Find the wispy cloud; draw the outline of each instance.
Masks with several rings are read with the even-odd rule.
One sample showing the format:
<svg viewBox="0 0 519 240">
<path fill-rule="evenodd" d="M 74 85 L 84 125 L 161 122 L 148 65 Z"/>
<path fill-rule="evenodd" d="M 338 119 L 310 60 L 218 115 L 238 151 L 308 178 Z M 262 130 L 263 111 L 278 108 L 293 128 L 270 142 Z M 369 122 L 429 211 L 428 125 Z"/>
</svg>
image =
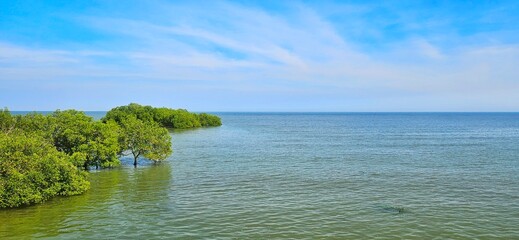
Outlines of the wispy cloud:
<svg viewBox="0 0 519 240">
<path fill-rule="evenodd" d="M 419 102 L 413 105 L 413 99 L 450 99 L 460 109 L 467 106 L 464 99 L 477 102 L 492 102 L 492 107 L 501 104 L 504 110 L 519 109 L 519 83 L 516 68 L 519 61 L 519 44 L 490 41 L 474 44 L 452 44 L 463 41 L 464 37 L 451 35 L 449 41 L 444 44 L 440 35 L 418 34 L 426 28 L 449 25 L 448 19 L 413 22 L 418 16 L 397 11 L 400 15 L 386 18 L 385 28 L 397 24 L 413 34 L 388 39 L 383 48 L 367 49 L 365 44 L 346 35 L 352 33 L 387 38 L 380 27 L 369 23 L 370 5 L 343 5 L 339 8 L 313 7 L 297 3 L 282 6 L 283 13 L 269 11 L 262 7 L 224 2 L 210 2 L 211 8 L 202 9 L 160 2 L 152 7 L 148 17 L 118 16 L 83 13 L 70 19 L 82 27 L 112 37 L 104 43 L 77 43 L 75 48 L 51 48 L 26 46 L 0 40 L 0 82 L 16 86 L 12 81 L 51 81 L 57 83 L 68 83 L 82 81 L 84 85 L 101 86 L 104 81 L 118 84 L 121 89 L 133 93 L 135 86 L 125 85 L 125 81 L 147 82 L 157 86 L 152 89 L 172 89 L 196 92 L 196 88 L 226 92 L 250 92 L 268 98 L 274 91 L 301 95 L 293 99 L 307 97 L 309 102 L 327 92 L 334 95 L 327 104 L 337 107 L 332 101 L 344 102 L 365 100 L 366 110 L 399 110 L 398 104 L 409 104 L 428 110 L 447 108 L 443 105 Z M 356 15 L 354 25 L 332 19 L 341 13 Z M 369 105 L 367 99 L 386 99 L 392 103 L 386 106 L 382 104 Z M 363 110 L 344 106 L 334 110 Z M 362 24 L 367 29 L 358 30 Z M 109 47 L 120 43 L 121 47 Z M 216 106 L 210 106 L 215 110 L 221 110 Z M 152 15 L 161 15 L 159 20 Z"/>
</svg>

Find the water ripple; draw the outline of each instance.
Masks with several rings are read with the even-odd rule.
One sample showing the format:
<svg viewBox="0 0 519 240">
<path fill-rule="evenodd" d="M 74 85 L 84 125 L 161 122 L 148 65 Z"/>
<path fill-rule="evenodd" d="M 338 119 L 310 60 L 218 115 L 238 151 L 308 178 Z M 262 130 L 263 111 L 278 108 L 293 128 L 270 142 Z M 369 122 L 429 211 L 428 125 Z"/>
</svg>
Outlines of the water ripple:
<svg viewBox="0 0 519 240">
<path fill-rule="evenodd" d="M 77 239 L 179 239 L 239 239 L 243 238 L 272 239 L 473 239 L 518 239 L 519 232 L 519 118 L 517 114 L 490 115 L 394 114 L 313 114 L 294 115 L 222 114 L 225 126 L 172 133 L 175 152 L 168 162 L 158 165 L 146 164 L 136 169 L 132 167 L 91 173 L 92 189 L 85 195 L 68 198 L 57 198 L 44 204 L 21 209 L 0 211 L 0 239 L 50 238 Z"/>
</svg>

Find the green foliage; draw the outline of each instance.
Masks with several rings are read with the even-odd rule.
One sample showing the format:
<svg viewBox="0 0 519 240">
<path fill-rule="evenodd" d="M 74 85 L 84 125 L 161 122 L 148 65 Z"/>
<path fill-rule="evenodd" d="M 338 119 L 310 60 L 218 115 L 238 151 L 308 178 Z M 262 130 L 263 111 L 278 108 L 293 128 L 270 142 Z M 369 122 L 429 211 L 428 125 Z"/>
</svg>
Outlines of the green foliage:
<svg viewBox="0 0 519 240">
<path fill-rule="evenodd" d="M 118 166 L 120 162 L 117 156 L 120 151 L 118 140 L 118 125 L 113 122 L 104 123 L 95 121 L 90 117 L 79 111 L 73 110 L 60 111 L 58 110 L 48 117 L 49 127 L 44 128 L 51 132 L 51 138 L 56 149 L 65 153 L 72 157 L 71 160 L 76 166 L 87 169 L 91 166 L 107 168 Z"/>
<path fill-rule="evenodd" d="M 172 152 L 171 147 L 171 137 L 166 129 L 153 122 L 144 122 L 133 116 L 129 116 L 128 118 L 124 119 L 120 122 L 121 128 L 120 143 L 123 149 L 134 157 L 134 164 L 136 167 L 138 158 L 142 156 L 150 160 L 157 161 L 165 160 Z"/>
<path fill-rule="evenodd" d="M 111 120 L 121 123 L 123 120 L 132 116 L 144 122 L 151 122 L 153 121 L 159 123 L 161 126 L 169 128 L 184 129 L 200 127 L 219 126 L 222 124 L 221 119 L 217 116 L 204 113 L 201 114 L 191 113 L 184 109 L 156 108 L 149 106 L 143 106 L 132 102 L 131 104 L 114 108 L 109 111 L 103 119 L 104 122 Z"/>
<path fill-rule="evenodd" d="M 174 112 L 177 110 L 173 110 L 168 108 L 156 108 L 153 110 L 154 112 L 153 120 L 158 123 L 165 127 L 169 128 L 173 128 L 173 124 Z"/>
<path fill-rule="evenodd" d="M 7 133 L 13 130 L 15 126 L 15 120 L 11 115 L 8 109 L 6 108 L 2 109 L 4 110 L 0 110 L 0 131 L 6 133 Z"/>
<path fill-rule="evenodd" d="M 172 118 L 170 120 L 171 124 L 174 128 L 183 129 L 200 127 L 202 126 L 198 120 L 197 115 L 193 113 L 189 113 L 188 111 L 183 109 L 178 109 L 180 110 L 173 110 Z"/>
<path fill-rule="evenodd" d="M 155 161 L 165 160 L 172 152 L 171 147 L 171 137 L 164 126 L 183 128 L 197 127 L 202 126 L 200 119 L 210 119 L 212 116 L 200 116 L 181 109 L 176 110 L 132 104 L 112 109 L 102 121 L 96 121 L 82 112 L 74 110 L 56 111 L 50 115 L 32 113 L 25 115 L 12 116 L 7 109 L 0 110 L 0 208 L 21 206 L 41 202 L 57 195 L 71 195 L 80 194 L 88 189 L 89 183 L 86 179 L 86 173 L 79 168 L 88 169 L 93 166 L 103 168 L 114 167 L 120 164 L 119 155 L 133 154 L 135 166 L 139 157 L 143 157 Z"/>
<path fill-rule="evenodd" d="M 86 173 L 79 170 L 68 160 L 69 156 L 56 150 L 50 143 L 39 136 L 28 136 L 24 133 L 18 130 L 10 134 L 0 133 L 0 208 L 14 207 L 42 202 L 54 196 L 59 195 L 67 196 L 80 194 L 86 191 L 89 187 L 89 183 L 86 179 Z"/>
<path fill-rule="evenodd" d="M 93 122 L 87 134 L 87 140 L 84 144 L 79 145 L 77 151 L 85 154 L 86 160 L 83 164 L 83 166 L 93 166 L 105 168 L 111 168 L 121 165 L 117 155 L 121 152 L 118 140 L 119 136 L 119 126 L 114 122 L 109 122 L 105 124 L 98 122 Z"/>
<path fill-rule="evenodd" d="M 201 125 L 202 126 L 206 127 L 207 126 L 218 126 L 222 125 L 221 120 L 220 118 L 214 115 L 206 114 L 207 113 L 202 113 L 198 115 L 198 118 Z"/>
<path fill-rule="evenodd" d="M 55 118 L 37 113 L 28 113 L 30 114 L 16 116 L 16 127 L 31 135 L 36 135 L 41 136 L 46 139 L 51 143 L 53 143 L 53 134 L 56 127 L 56 123 Z"/>
<path fill-rule="evenodd" d="M 76 152 L 81 148 L 81 145 L 86 144 L 88 141 L 92 131 L 92 127 L 93 119 L 82 112 L 74 110 L 61 111 L 57 110 L 59 111 L 54 112 L 52 116 L 55 120 L 55 126 L 52 133 L 52 137 L 54 142 L 54 146 L 60 151 L 67 153 L 69 156 Z"/>
<path fill-rule="evenodd" d="M 147 122 L 154 121 L 154 114 L 152 106 L 144 106 L 134 103 L 132 103 L 126 106 L 121 106 L 114 108 L 107 112 L 106 116 L 103 119 L 103 121 L 112 120 L 119 123 L 123 120 L 127 118 L 131 115 L 136 117 L 136 118 Z"/>
<path fill-rule="evenodd" d="M 36 113 L 30 113 L 26 115 L 20 115 L 13 117 L 4 112 L 0 112 L 0 126 L 7 125 L 14 125 L 5 119 L 13 119 L 16 128 L 30 135 L 40 136 L 55 147 L 58 151 L 63 152 L 70 156 L 69 160 L 75 165 L 87 169 L 90 167 L 103 168 L 114 167 L 120 165 L 118 155 L 121 151 L 118 140 L 118 135 L 120 130 L 118 124 L 112 121 L 105 123 L 95 121 L 90 117 L 79 111 L 73 110 L 59 111 L 59 110 L 48 116 Z"/>
</svg>

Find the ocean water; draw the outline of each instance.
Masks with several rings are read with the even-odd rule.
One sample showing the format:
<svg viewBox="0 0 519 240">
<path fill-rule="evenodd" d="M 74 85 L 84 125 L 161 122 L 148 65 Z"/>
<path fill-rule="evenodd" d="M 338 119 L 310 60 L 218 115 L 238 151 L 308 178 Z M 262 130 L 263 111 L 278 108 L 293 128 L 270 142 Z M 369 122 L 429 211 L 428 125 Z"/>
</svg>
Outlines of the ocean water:
<svg viewBox="0 0 519 240">
<path fill-rule="evenodd" d="M 0 211 L 0 239 L 54 238 L 65 239 L 138 239 L 161 238 L 198 239 L 203 238 L 240 239 L 244 238 L 265 239 L 403 239 L 519 239 L 519 113 L 290 113 L 220 113 L 224 126 L 172 132 L 174 153 L 167 161 L 160 164 L 143 163 L 135 169 L 127 159 L 123 159 L 126 165 L 119 169 L 98 171 L 91 174 L 92 189 L 84 195 L 65 198 L 56 198 L 43 204 L 23 208 Z"/>
</svg>

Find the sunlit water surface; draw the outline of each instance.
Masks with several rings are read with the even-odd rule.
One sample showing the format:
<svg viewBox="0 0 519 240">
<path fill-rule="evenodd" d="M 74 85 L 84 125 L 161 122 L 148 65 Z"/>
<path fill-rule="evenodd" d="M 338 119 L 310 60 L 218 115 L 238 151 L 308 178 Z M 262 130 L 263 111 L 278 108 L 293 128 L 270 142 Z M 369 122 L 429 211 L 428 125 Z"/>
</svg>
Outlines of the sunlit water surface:
<svg viewBox="0 0 519 240">
<path fill-rule="evenodd" d="M 479 238 L 519 239 L 519 114 L 455 114 L 235 114 L 220 114 L 224 123 L 222 127 L 172 132 L 174 153 L 165 163 L 155 165 L 144 163 L 135 170 L 125 158 L 126 165 L 119 169 L 98 171 L 91 174 L 91 190 L 80 196 L 54 199 L 43 204 L 17 209 L 0 211 L 0 239 L 55 238 L 69 239 L 228 238 L 333 238 L 347 239 L 404 238 L 408 239 Z"/>
</svg>

